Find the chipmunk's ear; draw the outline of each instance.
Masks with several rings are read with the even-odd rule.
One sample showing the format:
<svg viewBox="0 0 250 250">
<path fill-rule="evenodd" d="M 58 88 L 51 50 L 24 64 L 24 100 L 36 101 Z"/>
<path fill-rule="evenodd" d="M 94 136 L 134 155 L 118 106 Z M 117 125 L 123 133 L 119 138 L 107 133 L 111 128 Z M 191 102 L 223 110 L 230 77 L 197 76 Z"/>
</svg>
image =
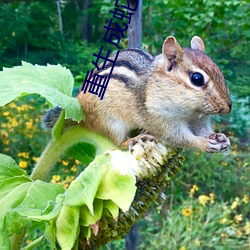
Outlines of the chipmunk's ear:
<svg viewBox="0 0 250 250">
<path fill-rule="evenodd" d="M 203 41 L 200 37 L 196 36 L 194 36 L 191 41 L 191 48 L 194 49 L 199 50 L 203 52 L 205 51 L 205 46 Z"/>
<path fill-rule="evenodd" d="M 169 36 L 164 42 L 163 44 L 162 51 L 164 57 L 168 59 L 170 63 L 175 62 L 173 61 L 177 62 L 181 60 L 184 52 L 183 51 L 176 39 L 175 37 L 171 36 Z"/>
</svg>

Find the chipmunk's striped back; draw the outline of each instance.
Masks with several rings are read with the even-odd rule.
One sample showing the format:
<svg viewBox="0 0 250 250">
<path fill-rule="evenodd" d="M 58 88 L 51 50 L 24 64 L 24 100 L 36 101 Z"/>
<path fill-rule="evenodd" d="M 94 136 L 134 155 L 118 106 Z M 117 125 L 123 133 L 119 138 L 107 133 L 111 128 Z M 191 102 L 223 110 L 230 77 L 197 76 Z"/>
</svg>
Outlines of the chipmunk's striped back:
<svg viewBox="0 0 250 250">
<path fill-rule="evenodd" d="M 149 73 L 148 70 L 153 62 L 155 58 L 148 53 L 142 50 L 134 48 L 135 49 L 127 49 L 120 51 L 119 55 L 117 60 L 112 74 L 110 79 L 115 79 L 120 81 L 124 83 L 127 87 L 132 88 L 138 88 L 139 86 L 135 84 L 135 80 L 144 75 Z M 103 63 L 99 65 L 100 70 L 96 69 L 95 68 L 93 76 L 96 73 L 103 76 L 108 76 L 111 68 L 113 64 L 112 62 L 107 62 L 103 70 L 102 70 Z M 112 60 L 116 57 L 113 55 L 109 58 Z M 141 82 L 141 84 L 145 84 L 145 82 Z"/>
</svg>

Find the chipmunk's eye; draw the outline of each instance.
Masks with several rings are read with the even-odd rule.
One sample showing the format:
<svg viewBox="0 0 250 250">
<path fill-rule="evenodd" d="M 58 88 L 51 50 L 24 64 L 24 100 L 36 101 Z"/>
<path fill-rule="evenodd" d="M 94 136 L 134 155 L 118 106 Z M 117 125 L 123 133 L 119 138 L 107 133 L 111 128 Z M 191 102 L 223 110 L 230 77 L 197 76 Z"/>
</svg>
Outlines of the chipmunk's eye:
<svg viewBox="0 0 250 250">
<path fill-rule="evenodd" d="M 204 78 L 202 74 L 198 72 L 194 72 L 196 73 L 191 73 L 190 75 L 190 79 L 192 83 L 196 86 L 200 87 L 204 85 Z"/>
</svg>

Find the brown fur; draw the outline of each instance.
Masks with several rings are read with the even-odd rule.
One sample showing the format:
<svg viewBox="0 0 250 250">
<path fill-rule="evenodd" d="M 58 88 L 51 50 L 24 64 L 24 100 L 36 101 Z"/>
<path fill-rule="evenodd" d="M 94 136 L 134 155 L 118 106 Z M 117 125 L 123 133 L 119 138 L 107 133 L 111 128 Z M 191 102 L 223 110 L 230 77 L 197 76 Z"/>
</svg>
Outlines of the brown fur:
<svg viewBox="0 0 250 250">
<path fill-rule="evenodd" d="M 220 151 L 223 147 L 222 142 L 217 142 L 211 141 L 208 137 L 214 133 L 210 124 L 208 115 L 212 113 L 226 113 L 230 112 L 231 104 L 224 77 L 218 67 L 208 56 L 203 53 L 204 47 L 203 41 L 198 37 L 193 37 L 191 45 L 197 49 L 182 49 L 174 37 L 168 37 L 163 45 L 163 54 L 154 58 L 145 52 L 138 50 L 126 50 L 121 52 L 118 59 L 118 65 L 114 69 L 105 94 L 102 101 L 97 96 L 88 92 L 84 93 L 80 91 L 78 98 L 87 115 L 87 118 L 83 125 L 88 128 L 106 135 L 118 145 L 121 145 L 128 137 L 131 130 L 138 129 L 142 129 L 147 131 L 163 143 L 181 147 L 195 147 L 205 151 L 211 152 Z M 188 73 L 194 70 L 200 70 L 206 74 L 205 78 L 208 79 L 205 85 L 201 87 L 194 86 L 190 81 Z M 105 74 L 111 65 L 107 64 L 104 70 L 100 70 L 98 74 Z"/>
</svg>

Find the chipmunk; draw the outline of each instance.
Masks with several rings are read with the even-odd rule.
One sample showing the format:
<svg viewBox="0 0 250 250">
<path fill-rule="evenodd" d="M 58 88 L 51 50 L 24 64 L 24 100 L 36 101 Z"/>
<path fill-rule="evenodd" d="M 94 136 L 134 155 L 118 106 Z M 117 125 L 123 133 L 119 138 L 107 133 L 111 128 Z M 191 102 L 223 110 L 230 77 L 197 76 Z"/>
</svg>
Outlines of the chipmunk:
<svg viewBox="0 0 250 250">
<path fill-rule="evenodd" d="M 230 112 L 232 106 L 225 80 L 218 66 L 204 53 L 205 47 L 202 39 L 196 35 L 191 41 L 191 48 L 181 48 L 175 37 L 169 35 L 164 42 L 162 48 L 162 54 L 155 57 L 140 49 L 126 49 L 120 52 L 103 99 L 102 101 L 98 96 L 88 92 L 80 92 L 77 97 L 86 114 L 86 120 L 81 123 L 89 129 L 107 135 L 117 146 L 125 145 L 132 130 L 140 129 L 151 135 L 158 141 L 166 145 L 181 147 L 191 147 L 208 152 L 217 152 L 229 148 L 230 142 L 224 134 L 214 132 L 210 121 L 210 114 L 226 114 Z M 112 64 L 108 62 L 104 68 L 93 72 L 105 76 L 110 70 Z M 53 111 L 53 117 L 59 117 L 54 114 L 61 112 L 57 107 L 57 112 Z M 50 122 L 49 115 L 44 119 L 45 123 Z"/>
</svg>

